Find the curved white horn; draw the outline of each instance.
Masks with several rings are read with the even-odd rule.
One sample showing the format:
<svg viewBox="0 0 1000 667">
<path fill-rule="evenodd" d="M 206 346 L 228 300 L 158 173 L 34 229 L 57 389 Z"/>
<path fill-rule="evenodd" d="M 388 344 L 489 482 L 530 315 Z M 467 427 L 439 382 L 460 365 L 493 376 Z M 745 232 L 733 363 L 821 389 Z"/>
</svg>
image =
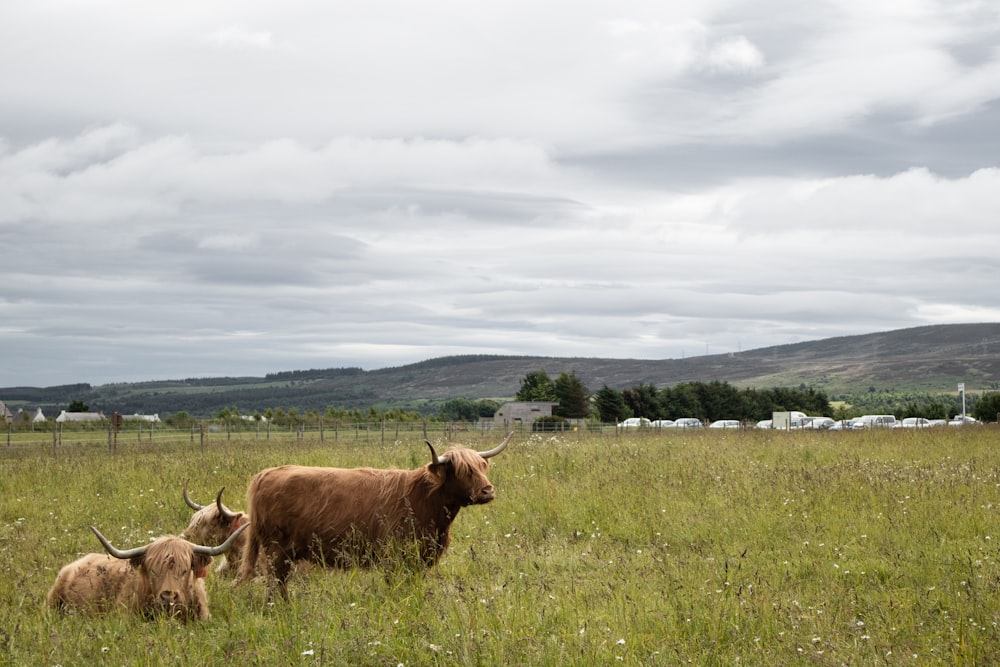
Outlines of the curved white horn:
<svg viewBox="0 0 1000 667">
<path fill-rule="evenodd" d="M 188 480 L 185 480 L 183 488 L 183 497 L 187 505 L 194 510 L 198 511 L 204 508 L 204 506 L 198 504 L 191 500 L 188 494 Z"/>
<path fill-rule="evenodd" d="M 425 442 L 430 449 L 431 452 L 432 464 L 439 464 L 447 462 L 447 457 L 438 456 L 435 451 L 430 441 L 425 439 Z"/>
<path fill-rule="evenodd" d="M 219 492 L 216 499 L 216 504 L 219 512 L 221 516 L 225 517 L 228 521 L 232 521 L 236 518 L 237 514 L 229 510 L 223 505 L 221 501 L 221 497 L 225 487 L 223 487 Z"/>
<path fill-rule="evenodd" d="M 194 553 L 212 556 L 217 556 L 227 552 L 231 547 L 238 537 L 250 524 L 247 523 L 242 525 L 227 538 L 222 544 L 215 547 L 211 547 L 200 545 L 192 545 Z"/>
<path fill-rule="evenodd" d="M 498 454 L 506 448 L 514 435 L 514 431 L 510 431 L 501 443 L 501 444 L 494 448 L 483 452 L 478 452 L 481 457 L 485 458 L 489 458 Z"/>
<path fill-rule="evenodd" d="M 94 532 L 108 553 L 113 556 L 120 559 L 129 559 L 144 554 L 149 545 L 125 550 L 120 550 L 116 548 L 99 532 L 97 528 L 92 525 L 89 528 Z"/>
</svg>

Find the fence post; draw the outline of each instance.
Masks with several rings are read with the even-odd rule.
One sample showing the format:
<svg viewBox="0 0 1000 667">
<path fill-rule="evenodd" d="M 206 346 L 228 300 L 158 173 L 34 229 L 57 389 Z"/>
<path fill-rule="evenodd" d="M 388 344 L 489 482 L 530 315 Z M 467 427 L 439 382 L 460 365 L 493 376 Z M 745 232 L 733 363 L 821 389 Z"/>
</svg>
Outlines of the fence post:
<svg viewBox="0 0 1000 667">
<path fill-rule="evenodd" d="M 56 456 L 56 445 L 57 435 L 56 430 L 57 429 L 53 428 L 52 435 L 52 444 L 53 458 L 57 457 Z"/>
<path fill-rule="evenodd" d="M 200 432 L 200 444 L 202 452 L 204 455 L 205 447 L 205 433 L 204 424 L 199 424 Z"/>
</svg>

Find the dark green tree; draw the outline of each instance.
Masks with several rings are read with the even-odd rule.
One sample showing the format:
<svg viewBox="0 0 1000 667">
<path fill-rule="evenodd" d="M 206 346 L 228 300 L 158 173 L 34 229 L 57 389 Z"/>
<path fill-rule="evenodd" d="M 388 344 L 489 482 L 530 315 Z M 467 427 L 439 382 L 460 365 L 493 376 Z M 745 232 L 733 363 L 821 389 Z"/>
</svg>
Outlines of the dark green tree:
<svg viewBox="0 0 1000 667">
<path fill-rule="evenodd" d="M 632 415 L 631 414 L 620 391 L 612 389 L 605 385 L 595 394 L 595 408 L 602 423 L 617 423 Z"/>
<path fill-rule="evenodd" d="M 699 416 L 711 422 L 720 419 L 745 419 L 744 406 L 738 390 L 730 384 L 719 381 L 714 381 L 707 383 L 696 383 L 694 387 L 704 412 Z"/>
<path fill-rule="evenodd" d="M 704 409 L 700 402 L 699 393 L 695 387 L 695 383 L 683 383 L 670 388 L 661 389 L 659 396 L 661 408 L 660 418 L 675 419 L 687 417 L 704 418 Z"/>
<path fill-rule="evenodd" d="M 439 411 L 440 418 L 445 421 L 476 421 L 479 415 L 477 407 L 472 401 L 464 398 L 456 398 L 447 400 L 443 403 Z"/>
<path fill-rule="evenodd" d="M 70 402 L 69 406 L 66 411 L 69 412 L 89 412 L 89 406 L 81 400 L 75 399 Z"/>
<path fill-rule="evenodd" d="M 558 400 L 556 393 L 555 384 L 543 369 L 538 371 L 529 373 L 522 379 L 520 388 L 515 397 L 517 401 L 523 401 L 527 402 L 536 401 L 549 401 L 554 402 Z"/>
<path fill-rule="evenodd" d="M 186 429 L 192 427 L 197 421 L 187 412 L 182 410 L 175 413 L 164 420 L 170 427 L 181 429 Z"/>
<path fill-rule="evenodd" d="M 562 371 L 554 383 L 556 399 L 560 403 L 554 410 L 553 415 L 570 419 L 586 419 L 590 414 L 591 408 L 589 390 L 576 375 L 575 371 L 568 374 Z"/>
<path fill-rule="evenodd" d="M 982 422 L 992 422 L 996 421 L 1000 412 L 1000 392 L 991 392 L 983 395 L 977 400 L 971 413 L 973 417 Z"/>
<path fill-rule="evenodd" d="M 654 384 L 641 384 L 633 388 L 624 390 L 621 394 L 626 405 L 630 410 L 633 416 L 640 417 L 645 417 L 649 419 L 655 419 L 660 412 L 661 407 L 657 390 Z"/>
<path fill-rule="evenodd" d="M 488 418 L 492 418 L 500 407 L 500 405 L 498 401 L 491 399 L 478 399 L 475 403 L 478 418 L 479 417 Z"/>
</svg>

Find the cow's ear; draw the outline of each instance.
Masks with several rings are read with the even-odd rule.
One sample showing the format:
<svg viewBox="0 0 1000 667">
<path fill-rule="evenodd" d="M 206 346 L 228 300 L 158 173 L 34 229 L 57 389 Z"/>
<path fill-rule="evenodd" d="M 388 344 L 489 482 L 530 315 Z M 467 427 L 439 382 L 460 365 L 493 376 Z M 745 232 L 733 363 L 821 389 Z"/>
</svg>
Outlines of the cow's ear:
<svg viewBox="0 0 1000 667">
<path fill-rule="evenodd" d="M 193 568 L 196 578 L 203 578 L 207 577 L 209 567 L 213 561 L 212 557 L 204 554 L 195 554 L 193 560 Z"/>
<path fill-rule="evenodd" d="M 136 569 L 140 568 L 143 564 L 145 559 L 145 554 L 140 554 L 129 559 L 131 566 Z"/>
<path fill-rule="evenodd" d="M 428 467 L 429 471 L 436 477 L 442 480 L 442 481 L 447 478 L 451 464 L 451 462 L 446 460 L 445 462 L 431 463 Z"/>
</svg>

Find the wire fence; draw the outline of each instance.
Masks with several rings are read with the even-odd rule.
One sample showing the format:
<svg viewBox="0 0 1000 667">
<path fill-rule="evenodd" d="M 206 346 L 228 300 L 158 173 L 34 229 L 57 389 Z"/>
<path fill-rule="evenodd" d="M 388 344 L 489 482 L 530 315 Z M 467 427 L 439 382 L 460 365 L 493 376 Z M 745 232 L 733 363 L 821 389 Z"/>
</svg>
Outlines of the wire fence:
<svg viewBox="0 0 1000 667">
<path fill-rule="evenodd" d="M 5 441 L 0 444 L 0 459 L 42 455 L 55 457 L 72 452 L 94 452 L 105 451 L 112 453 L 133 451 L 205 449 L 227 443 L 240 443 L 245 446 L 254 443 L 316 443 L 361 445 L 366 444 L 386 446 L 390 444 L 429 441 L 447 443 L 458 442 L 476 446 L 496 440 L 511 430 L 520 435 L 533 433 L 531 426 L 520 423 L 495 423 L 489 420 L 472 422 L 404 421 L 385 420 L 380 421 L 349 423 L 317 423 L 280 426 L 267 422 L 233 423 L 196 423 L 185 429 L 147 421 L 127 422 L 115 429 L 114 423 L 58 424 L 32 430 L 7 426 Z M 569 424 L 545 432 L 578 433 L 619 432 L 615 424 Z"/>
</svg>

